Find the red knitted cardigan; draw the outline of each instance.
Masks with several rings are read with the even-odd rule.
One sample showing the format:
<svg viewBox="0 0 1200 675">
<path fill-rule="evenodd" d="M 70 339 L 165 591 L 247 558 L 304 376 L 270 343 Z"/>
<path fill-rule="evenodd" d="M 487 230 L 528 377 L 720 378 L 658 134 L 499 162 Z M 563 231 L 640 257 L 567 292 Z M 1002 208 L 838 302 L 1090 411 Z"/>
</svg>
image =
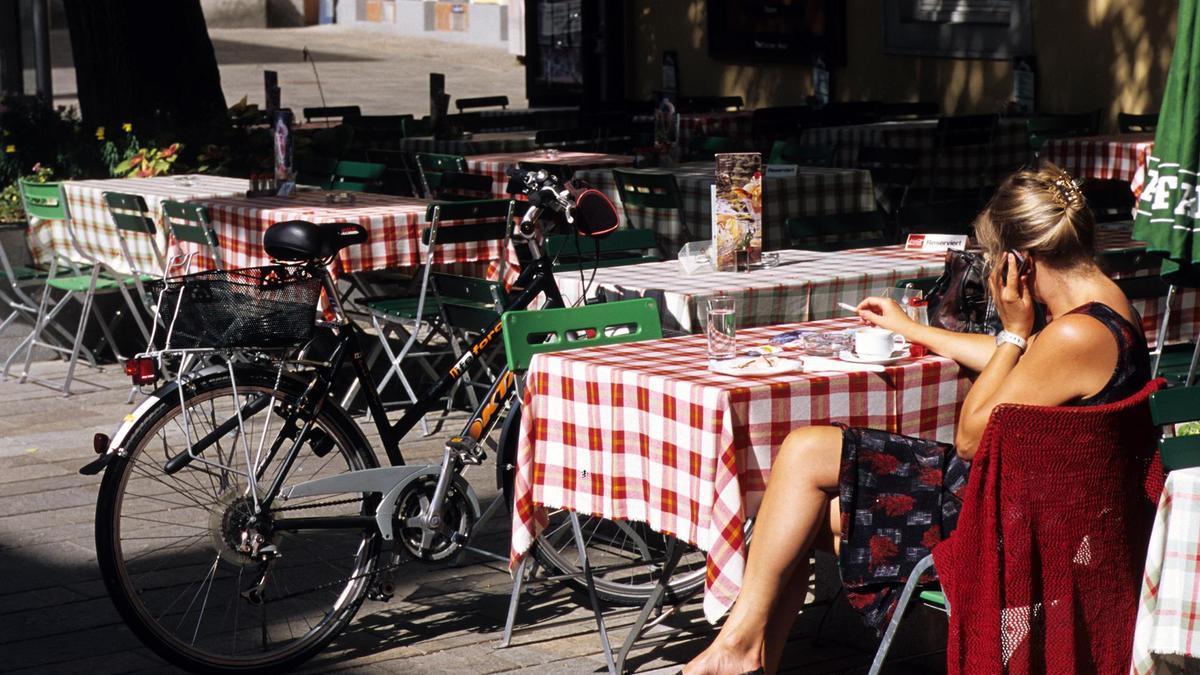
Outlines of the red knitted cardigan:
<svg viewBox="0 0 1200 675">
<path fill-rule="evenodd" d="M 1142 569 L 1162 476 L 1155 449 L 1156 430 L 1149 417 L 1148 396 L 1164 384 L 1156 379 L 1140 392 L 1120 402 L 1092 407 L 1041 407 L 1005 404 L 994 408 L 974 459 L 956 531 L 933 550 L 936 567 L 952 610 L 947 651 L 948 674 L 1128 673 Z"/>
</svg>

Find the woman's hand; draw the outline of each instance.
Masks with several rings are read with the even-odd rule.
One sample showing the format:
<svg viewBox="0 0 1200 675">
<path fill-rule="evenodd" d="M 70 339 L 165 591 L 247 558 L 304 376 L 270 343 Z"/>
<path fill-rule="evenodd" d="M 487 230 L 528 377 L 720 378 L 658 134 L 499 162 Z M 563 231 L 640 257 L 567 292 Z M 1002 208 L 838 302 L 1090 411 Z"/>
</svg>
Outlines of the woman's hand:
<svg viewBox="0 0 1200 675">
<path fill-rule="evenodd" d="M 856 308 L 860 318 L 874 325 L 908 337 L 911 327 L 917 325 L 900 305 L 891 299 L 875 297 L 868 297 L 859 303 Z"/>
<path fill-rule="evenodd" d="M 1004 330 L 1026 339 L 1032 334 L 1035 315 L 1032 294 L 1028 284 L 1030 276 L 1028 272 L 1018 275 L 1019 261 L 1013 253 L 1005 253 L 1001 263 L 997 265 L 991 276 L 990 283 L 992 297 Z"/>
</svg>

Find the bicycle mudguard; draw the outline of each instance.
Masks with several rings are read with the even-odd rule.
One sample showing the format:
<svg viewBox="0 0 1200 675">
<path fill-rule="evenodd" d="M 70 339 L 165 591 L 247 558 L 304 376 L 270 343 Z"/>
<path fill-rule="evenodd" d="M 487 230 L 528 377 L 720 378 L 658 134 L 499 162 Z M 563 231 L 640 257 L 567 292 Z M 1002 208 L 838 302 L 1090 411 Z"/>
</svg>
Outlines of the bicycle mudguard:
<svg viewBox="0 0 1200 675">
<path fill-rule="evenodd" d="M 501 489 L 505 497 L 505 503 L 511 513 L 513 506 L 514 484 L 517 461 L 517 447 L 520 433 L 521 407 L 519 399 L 515 399 L 502 426 L 497 451 L 496 462 L 497 488 Z"/>
<path fill-rule="evenodd" d="M 106 447 L 100 457 L 81 468 L 79 472 L 84 475 L 95 475 L 101 472 L 117 457 L 125 457 L 123 445 L 129 434 L 150 409 L 157 405 L 168 396 L 176 396 L 179 385 L 209 376 L 229 372 L 225 366 L 210 366 L 184 375 L 156 389 L 132 412 L 125 415 L 120 425 L 108 441 Z"/>
</svg>

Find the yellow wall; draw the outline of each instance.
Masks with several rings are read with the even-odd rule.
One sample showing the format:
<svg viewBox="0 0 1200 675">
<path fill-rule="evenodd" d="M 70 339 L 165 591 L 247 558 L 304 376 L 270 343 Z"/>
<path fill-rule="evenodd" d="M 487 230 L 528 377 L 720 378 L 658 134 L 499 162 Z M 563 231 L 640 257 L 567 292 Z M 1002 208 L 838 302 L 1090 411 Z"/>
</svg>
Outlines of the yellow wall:
<svg viewBox="0 0 1200 675">
<path fill-rule="evenodd" d="M 1174 41 L 1177 0 L 1034 0 L 1034 46 L 1038 67 L 1038 108 L 1047 113 L 1104 109 L 1108 127 L 1113 128 L 1117 111 L 1155 111 L 1160 103 Z M 834 100 L 936 101 L 946 115 L 1000 111 L 1011 93 L 1011 68 L 1008 61 L 927 58 L 883 54 L 882 0 L 847 0 L 847 65 L 833 69 Z M 632 97 L 645 98 L 661 84 L 661 52 L 671 49 L 678 51 L 684 95 L 742 95 L 750 108 L 801 103 L 811 90 L 811 65 L 738 64 L 713 61 L 707 53 L 705 0 L 631 0 L 630 50 Z"/>
</svg>

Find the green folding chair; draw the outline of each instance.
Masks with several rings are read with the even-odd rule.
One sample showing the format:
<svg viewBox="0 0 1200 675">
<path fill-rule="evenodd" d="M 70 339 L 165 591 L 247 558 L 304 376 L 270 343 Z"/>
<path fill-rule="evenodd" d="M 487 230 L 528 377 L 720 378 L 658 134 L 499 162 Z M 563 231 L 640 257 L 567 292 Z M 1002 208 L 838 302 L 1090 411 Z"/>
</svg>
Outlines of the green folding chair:
<svg viewBox="0 0 1200 675">
<path fill-rule="evenodd" d="M 201 204 L 165 200 L 161 205 L 163 220 L 172 238 L 177 241 L 186 242 L 200 246 L 212 262 L 211 268 L 218 270 L 225 270 L 225 264 L 221 254 L 218 236 L 209 219 L 207 207 Z"/>
<path fill-rule="evenodd" d="M 338 161 L 335 166 L 333 176 L 332 189 L 354 192 L 381 192 L 386 165 L 382 164 L 369 162 L 347 161 Z"/>
<path fill-rule="evenodd" d="M 545 253 L 554 260 L 554 271 L 559 272 L 570 272 L 601 267 L 610 267 L 662 261 L 662 256 L 655 252 L 659 246 L 656 234 L 652 230 L 632 228 L 617 230 L 602 238 L 581 237 L 574 235 L 550 235 L 545 241 Z"/>
<path fill-rule="evenodd" d="M 467 173 L 467 166 L 465 157 L 458 155 L 427 153 L 415 153 L 415 158 L 420 174 L 422 189 L 427 198 L 432 198 L 441 188 L 442 173 Z"/>
<path fill-rule="evenodd" d="M 668 256 L 674 255 L 682 244 L 699 239 L 688 226 L 685 216 L 682 197 L 674 174 L 667 172 L 654 172 L 613 169 L 612 174 L 625 215 L 626 227 L 636 227 L 636 222 L 630 212 L 631 207 L 673 212 L 680 224 L 680 235 L 677 239 L 658 232 L 665 246 L 663 253 Z"/>
<path fill-rule="evenodd" d="M 1169 471 L 1200 466 L 1200 401 L 1200 386 L 1186 386 L 1160 390 L 1150 395 L 1150 406 L 1152 422 L 1158 426 L 1172 425 L 1172 434 L 1164 436 L 1157 445 L 1164 470 Z M 1177 429 L 1173 425 L 1182 425 Z"/>
<path fill-rule="evenodd" d="M 887 224 L 882 213 L 878 211 L 794 217 L 786 219 L 785 224 L 793 248 L 821 251 L 838 251 L 884 245 L 888 243 L 886 238 Z"/>
</svg>

